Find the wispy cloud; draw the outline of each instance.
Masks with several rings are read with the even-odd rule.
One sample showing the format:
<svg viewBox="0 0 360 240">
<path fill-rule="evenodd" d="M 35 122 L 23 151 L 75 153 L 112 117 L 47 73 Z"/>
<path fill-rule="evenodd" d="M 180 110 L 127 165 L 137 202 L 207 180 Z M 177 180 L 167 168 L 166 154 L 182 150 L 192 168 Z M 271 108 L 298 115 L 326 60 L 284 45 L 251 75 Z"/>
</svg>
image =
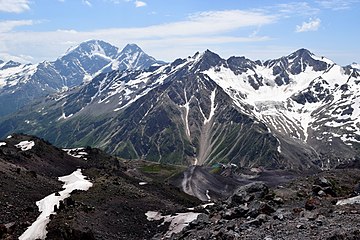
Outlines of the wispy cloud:
<svg viewBox="0 0 360 240">
<path fill-rule="evenodd" d="M 86 0 L 82 0 L 82 3 L 88 6 L 88 7 L 92 7 L 92 3 L 90 1 Z"/>
<path fill-rule="evenodd" d="M 334 10 L 343 10 L 351 8 L 353 4 L 359 3 L 360 1 L 358 0 L 320 0 L 316 1 L 321 7 Z"/>
<path fill-rule="evenodd" d="M 147 5 L 146 2 L 136 0 L 134 3 L 136 8 L 137 6 L 137 8 L 140 7 L 145 7 Z"/>
<path fill-rule="evenodd" d="M 322 21 L 318 18 L 314 19 L 309 19 L 309 21 L 307 22 L 303 22 L 301 26 L 299 25 L 296 26 L 296 32 L 304 32 L 313 31 L 317 31 L 320 26 L 321 22 Z"/>
<path fill-rule="evenodd" d="M 52 60 L 54 56 L 58 56 L 65 52 L 70 43 L 79 43 L 85 40 L 92 39 L 101 39 L 120 46 L 130 42 L 135 42 L 145 47 L 149 46 L 153 49 L 159 48 L 163 59 L 172 59 L 173 56 L 182 56 L 199 50 L 204 46 L 211 44 L 218 44 L 241 42 L 250 42 L 267 41 L 271 38 L 259 34 L 251 36 L 247 33 L 242 36 L 233 36 L 233 31 L 266 25 L 275 23 L 279 18 L 276 16 L 256 11 L 226 10 L 228 11 L 217 11 L 201 12 L 190 15 L 186 20 L 169 23 L 136 28 L 122 28 L 102 29 L 91 31 L 60 30 L 45 32 L 7 32 L 1 35 L 0 52 L 10 52 L 14 55 L 19 54 L 33 55 L 36 61 L 47 59 Z M 188 49 L 189 53 L 181 53 L 184 49 Z M 175 45 L 180 52 L 174 52 Z M 118 36 L 122 36 L 120 40 Z"/>
<path fill-rule="evenodd" d="M 289 17 L 295 15 L 314 15 L 319 13 L 320 11 L 320 9 L 312 6 L 307 2 L 288 2 L 290 3 L 279 4 L 275 5 L 275 11 L 276 11 L 280 12 L 278 13 L 286 17 Z"/>
<path fill-rule="evenodd" d="M 14 28 L 22 26 L 29 26 L 34 24 L 34 21 L 32 20 L 8 20 L 6 21 L 0 21 L 0 33 L 4 33 L 12 31 Z"/>
<path fill-rule="evenodd" d="M 0 12 L 4 12 L 19 13 L 29 10 L 30 10 L 29 1 L 30 0 L 0 0 Z"/>
<path fill-rule="evenodd" d="M 11 55 L 7 53 L 0 53 L 0 59 L 6 62 L 11 60 L 13 61 L 25 63 L 29 63 L 33 61 L 34 59 L 33 57 L 26 55 L 21 55 L 23 54 L 17 55 Z"/>
</svg>

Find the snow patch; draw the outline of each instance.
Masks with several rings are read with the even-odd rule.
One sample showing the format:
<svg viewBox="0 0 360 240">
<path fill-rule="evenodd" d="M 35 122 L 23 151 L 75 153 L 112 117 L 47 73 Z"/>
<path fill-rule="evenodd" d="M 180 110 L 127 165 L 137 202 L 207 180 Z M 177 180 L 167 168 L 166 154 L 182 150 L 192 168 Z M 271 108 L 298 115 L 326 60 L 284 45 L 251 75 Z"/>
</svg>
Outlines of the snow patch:
<svg viewBox="0 0 360 240">
<path fill-rule="evenodd" d="M 216 89 L 216 88 L 212 91 L 211 95 L 210 100 L 211 98 L 211 106 L 210 113 L 208 118 L 205 118 L 204 123 L 204 125 L 208 123 L 211 120 L 215 113 L 215 111 L 217 107 L 217 105 L 215 105 Z"/>
<path fill-rule="evenodd" d="M 49 195 L 36 203 L 41 213 L 37 219 L 19 238 L 19 240 L 26 240 L 45 239 L 47 234 L 46 226 L 50 221 L 50 215 L 55 214 L 54 209 L 55 206 L 59 207 L 59 202 L 69 197 L 71 192 L 75 190 L 81 190 L 86 191 L 93 186 L 91 182 L 85 179 L 86 177 L 82 173 L 80 168 L 71 174 L 63 177 L 59 177 L 58 180 L 64 182 L 63 186 L 64 190 L 58 193 L 61 196 L 56 196 L 55 193 Z"/>
<path fill-rule="evenodd" d="M 88 153 L 84 151 L 84 148 L 74 148 L 70 149 L 61 149 L 64 151 L 69 155 L 76 158 L 81 158 L 85 160 L 86 160 L 88 159 L 84 156 L 88 155 Z"/>
<path fill-rule="evenodd" d="M 189 99 L 187 98 L 187 94 L 185 88 L 184 91 L 185 104 L 180 106 L 180 108 L 185 108 L 185 114 L 184 118 L 186 131 L 186 134 L 190 140 L 191 135 L 190 137 L 191 132 L 190 134 L 190 132 L 188 118 L 190 108 L 189 107 L 190 102 L 191 98 Z M 196 165 L 195 163 L 194 165 Z"/>
<path fill-rule="evenodd" d="M 209 189 L 208 191 L 207 189 L 205 194 L 208 199 L 208 201 L 211 201 L 211 198 L 209 194 Z"/>
<path fill-rule="evenodd" d="M 163 225 L 166 222 L 170 222 L 170 225 L 165 237 L 171 237 L 171 235 L 175 233 L 175 234 L 180 232 L 193 221 L 196 220 L 200 213 L 189 212 L 185 213 L 177 213 L 174 215 L 162 215 L 161 213 L 153 211 L 148 211 L 145 215 L 147 216 L 147 220 L 152 221 L 156 220 L 156 221 L 164 219 Z"/>
<path fill-rule="evenodd" d="M 0 142 L 0 146 L 5 146 L 6 144 L 6 142 Z"/>
<path fill-rule="evenodd" d="M 35 146 L 35 142 L 33 141 L 23 141 L 15 145 L 15 147 L 20 148 L 22 151 L 26 151 L 31 149 Z"/>
<path fill-rule="evenodd" d="M 353 204 L 360 204 L 360 196 L 356 196 L 351 198 L 340 200 L 336 203 L 336 205 L 340 205 Z"/>
<path fill-rule="evenodd" d="M 149 184 L 146 182 L 139 182 L 140 187 L 141 186 Z"/>
</svg>

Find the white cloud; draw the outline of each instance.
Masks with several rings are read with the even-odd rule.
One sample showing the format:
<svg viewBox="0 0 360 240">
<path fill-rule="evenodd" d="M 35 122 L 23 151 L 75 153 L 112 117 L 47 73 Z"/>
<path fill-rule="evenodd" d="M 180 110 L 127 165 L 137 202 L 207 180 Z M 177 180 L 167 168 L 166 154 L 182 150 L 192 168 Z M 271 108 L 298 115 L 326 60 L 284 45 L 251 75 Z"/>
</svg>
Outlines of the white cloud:
<svg viewBox="0 0 360 240">
<path fill-rule="evenodd" d="M 134 3 L 137 8 L 140 7 L 145 7 L 147 5 L 146 2 L 136 0 Z"/>
<path fill-rule="evenodd" d="M 0 33 L 10 32 L 11 31 L 15 28 L 21 26 L 29 26 L 34 24 L 34 21 L 30 20 L 8 20 L 6 21 L 0 21 Z"/>
<path fill-rule="evenodd" d="M 311 19 L 307 22 L 303 22 L 301 26 L 297 25 L 296 28 L 296 32 L 304 32 L 313 31 L 317 31 L 320 26 L 321 22 L 322 21 L 318 18 L 314 19 Z"/>
<path fill-rule="evenodd" d="M 289 3 L 279 4 L 274 7 L 278 9 L 276 10 L 281 14 L 288 17 L 295 15 L 314 15 L 318 13 L 319 13 L 320 9 L 310 6 L 309 3 L 305 2 L 291 2 Z"/>
<path fill-rule="evenodd" d="M 14 61 L 24 63 L 29 63 L 33 62 L 34 58 L 30 56 L 24 55 L 11 55 L 7 53 L 0 53 L 0 59 L 6 62 L 11 60 Z"/>
<path fill-rule="evenodd" d="M 318 0 L 320 1 L 316 1 L 319 5 L 325 8 L 335 10 L 343 10 L 351 8 L 353 4 L 358 3 L 360 2 L 359 0 Z"/>
<path fill-rule="evenodd" d="M 227 43 L 268 41 L 270 38 L 259 34 L 248 37 L 248 27 L 256 27 L 275 23 L 278 19 L 276 16 L 254 11 L 226 10 L 228 11 L 220 11 L 200 12 L 192 15 L 182 21 L 136 28 L 124 28 L 102 29 L 91 31 L 59 30 L 44 32 L 6 32 L 0 36 L 0 52 L 7 52 L 13 55 L 17 55 L 21 54 L 33 56 L 35 62 L 39 62 L 43 60 L 52 60 L 64 53 L 69 47 L 86 40 L 91 39 L 101 39 L 114 44 L 120 47 L 130 42 L 135 42 L 147 50 L 146 47 L 153 50 L 148 53 L 165 60 L 172 60 L 176 57 L 184 56 L 184 54 L 190 54 L 201 49 L 205 46 L 211 45 L 216 46 Z M 246 33 L 242 36 L 234 36 L 234 31 L 246 28 Z M 187 52 L 181 52 L 188 48 Z"/>
<path fill-rule="evenodd" d="M 7 12 L 20 13 L 26 11 L 30 9 L 29 2 L 29 0 L 0 0 L 0 12 Z"/>
<path fill-rule="evenodd" d="M 82 3 L 88 6 L 88 7 L 92 7 L 92 3 L 90 1 L 86 0 L 82 0 Z"/>
</svg>

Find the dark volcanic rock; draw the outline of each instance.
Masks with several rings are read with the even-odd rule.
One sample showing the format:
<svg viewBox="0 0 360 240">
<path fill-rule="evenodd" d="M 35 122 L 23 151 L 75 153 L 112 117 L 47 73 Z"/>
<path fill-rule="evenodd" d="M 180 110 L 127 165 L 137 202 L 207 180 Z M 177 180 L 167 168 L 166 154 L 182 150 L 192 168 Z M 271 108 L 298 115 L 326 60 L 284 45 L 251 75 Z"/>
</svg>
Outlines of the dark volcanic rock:
<svg viewBox="0 0 360 240">
<path fill-rule="evenodd" d="M 255 182 L 244 186 L 242 186 L 235 190 L 234 194 L 227 200 L 230 204 L 234 205 L 241 204 L 251 201 L 251 200 L 263 198 L 268 192 L 268 187 L 264 184 L 260 182 Z"/>
</svg>

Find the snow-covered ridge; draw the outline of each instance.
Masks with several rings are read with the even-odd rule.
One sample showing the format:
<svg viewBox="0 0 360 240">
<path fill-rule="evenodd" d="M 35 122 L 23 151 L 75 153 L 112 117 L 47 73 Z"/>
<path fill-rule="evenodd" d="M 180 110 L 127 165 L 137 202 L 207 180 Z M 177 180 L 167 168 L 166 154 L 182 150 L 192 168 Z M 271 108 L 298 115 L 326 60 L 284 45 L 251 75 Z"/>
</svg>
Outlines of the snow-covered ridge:
<svg viewBox="0 0 360 240">
<path fill-rule="evenodd" d="M 346 116 L 340 108 L 337 114 L 334 110 L 329 118 L 334 120 L 331 127 L 349 126 L 349 120 L 352 120 L 352 126 L 356 129 L 357 127 L 360 109 L 356 103 L 360 101 L 360 96 L 356 93 L 360 90 L 357 83 L 360 79 L 359 72 L 355 73 L 349 71 L 330 60 L 324 57 L 319 57 L 305 50 L 300 50 L 288 56 L 277 60 L 268 61 L 264 63 L 256 62 L 255 66 L 249 67 L 242 69 L 241 73 L 237 73 L 227 64 L 218 64 L 202 72 L 214 81 L 234 100 L 234 104 L 243 110 L 244 105 L 252 106 L 252 111 L 250 114 L 267 123 L 267 125 L 283 134 L 297 138 L 306 142 L 308 139 L 308 130 L 313 128 L 313 124 L 320 117 L 319 113 L 314 114 L 317 110 L 322 108 L 324 112 L 328 105 L 332 104 L 334 108 L 342 106 L 344 108 L 348 107 L 353 111 Z M 358 142 L 355 135 L 356 131 L 352 131 L 351 136 L 347 134 L 338 137 L 347 145 L 351 145 L 351 142 Z M 303 96 L 305 102 L 300 104 L 293 99 L 294 96 L 302 96 L 302 94 L 306 94 L 314 99 L 310 102 Z M 329 99 L 326 100 L 318 98 L 316 94 L 320 96 L 331 95 L 335 98 L 329 104 Z M 352 100 L 344 97 L 345 85 L 348 90 L 345 94 L 352 94 Z M 353 64 L 352 67 L 356 68 L 359 64 Z M 301 67 L 301 71 L 293 70 Z M 294 65 L 296 60 L 298 65 Z"/>
<path fill-rule="evenodd" d="M 4 87 L 5 86 L 10 86 L 8 87 L 14 86 L 21 82 L 24 83 L 28 81 L 31 77 L 37 70 L 38 66 L 38 64 L 32 64 L 34 65 L 28 64 L 20 64 L 22 65 L 7 68 L 2 70 L 0 70 L 0 88 Z"/>
<path fill-rule="evenodd" d="M 37 202 L 36 203 L 41 213 L 37 219 L 19 238 L 19 240 L 25 240 L 46 239 L 47 231 L 46 226 L 50 221 L 50 215 L 55 214 L 54 210 L 54 206 L 59 207 L 59 203 L 70 196 L 70 193 L 75 190 L 79 190 L 86 191 L 91 187 L 92 187 L 92 183 L 82 174 L 81 169 L 76 170 L 76 171 L 69 175 L 57 178 L 64 183 L 63 188 L 65 189 L 57 194 L 54 193 Z"/>
</svg>

